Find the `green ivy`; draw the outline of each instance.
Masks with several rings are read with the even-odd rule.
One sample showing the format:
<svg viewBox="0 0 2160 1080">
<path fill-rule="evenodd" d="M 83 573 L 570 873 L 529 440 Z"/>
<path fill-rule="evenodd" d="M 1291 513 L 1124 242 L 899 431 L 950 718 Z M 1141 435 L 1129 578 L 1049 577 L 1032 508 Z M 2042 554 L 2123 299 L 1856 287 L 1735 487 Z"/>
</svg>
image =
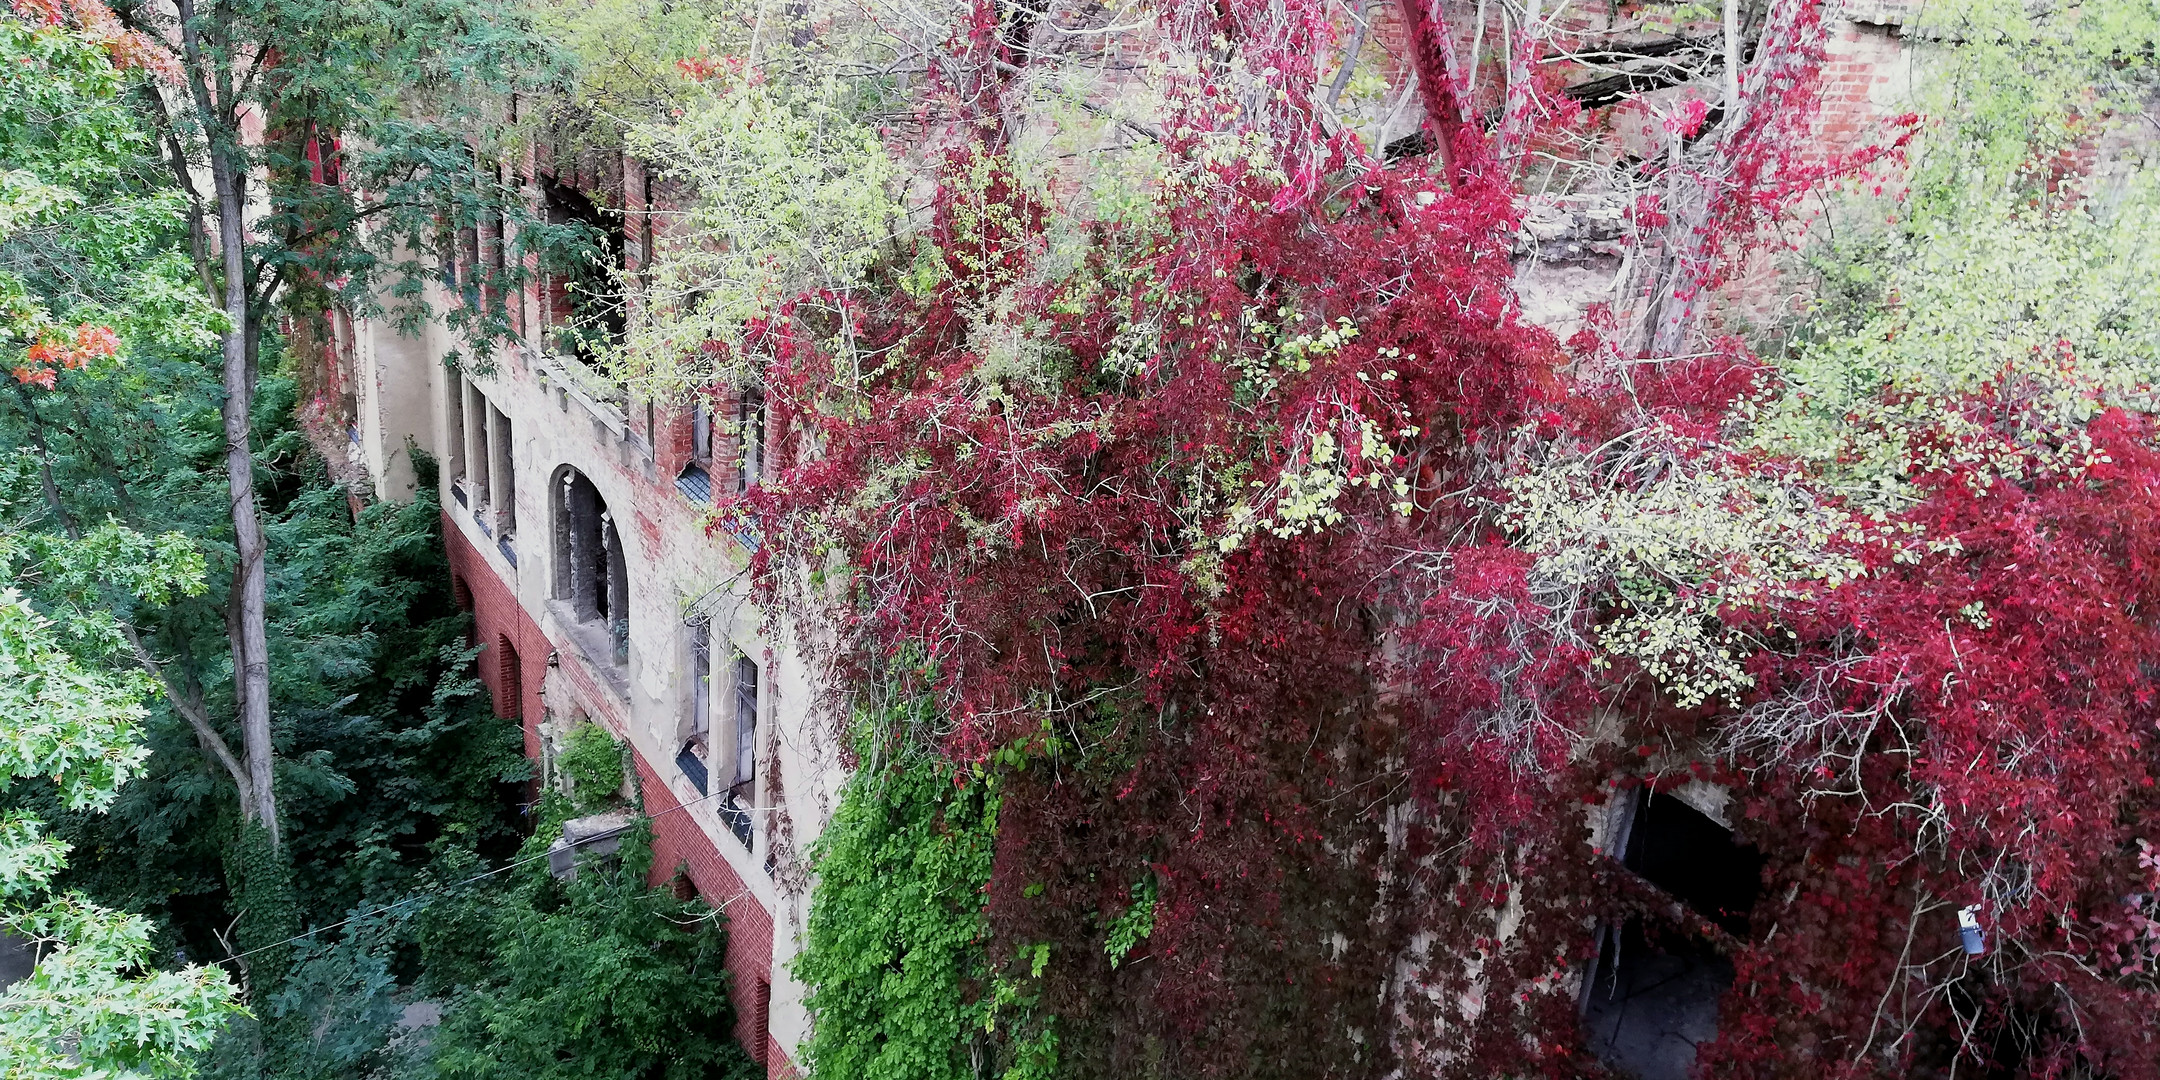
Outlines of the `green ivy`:
<svg viewBox="0 0 2160 1080">
<path fill-rule="evenodd" d="M 995 772 L 961 772 L 936 755 L 899 745 L 882 747 L 867 733 L 859 740 L 864 764 L 847 782 L 838 809 L 811 851 L 818 879 L 807 923 L 805 949 L 793 965 L 817 1021 L 803 1054 L 819 1080 L 950 1080 L 1000 1074 L 1008 1080 L 1049 1076 L 1055 1068 L 1055 1033 L 1042 1023 L 1023 1036 L 1007 1014 L 1016 1014 L 1025 1031 L 1033 998 L 1020 992 L 1052 959 L 1047 945 L 1023 947 L 1009 979 L 990 962 L 983 893 L 989 881 L 1000 798 Z M 864 717 L 863 729 L 904 727 L 910 715 Z M 914 705 L 893 712 L 912 715 Z"/>
<path fill-rule="evenodd" d="M 588 813 L 599 810 L 617 797 L 625 778 L 622 747 L 603 729 L 591 723 L 580 723 L 566 734 L 563 748 L 556 757 L 556 765 L 570 781 L 572 797 L 579 812 Z"/>
<path fill-rule="evenodd" d="M 735 1018 L 728 995 L 725 916 L 699 901 L 683 901 L 645 884 L 652 861 L 649 829 L 641 826 L 625 836 L 618 862 L 588 863 L 569 882 L 557 882 L 537 862 L 521 867 L 510 889 L 431 904 L 418 929 L 426 967 L 441 974 L 459 968 L 478 977 L 451 1000 L 427 1061 L 414 1074 L 453 1080 L 744 1080 L 764 1073 L 732 1039 Z M 480 956 L 437 957 L 431 951 L 446 944 L 461 952 L 477 945 Z"/>
</svg>

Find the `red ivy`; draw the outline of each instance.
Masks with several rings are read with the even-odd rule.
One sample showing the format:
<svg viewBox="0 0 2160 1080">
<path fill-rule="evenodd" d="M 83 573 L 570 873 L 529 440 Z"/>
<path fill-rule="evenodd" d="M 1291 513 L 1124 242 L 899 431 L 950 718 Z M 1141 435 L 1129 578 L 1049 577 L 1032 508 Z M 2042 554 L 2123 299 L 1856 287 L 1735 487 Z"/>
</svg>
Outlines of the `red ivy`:
<svg viewBox="0 0 2160 1080">
<path fill-rule="evenodd" d="M 1057 942 L 1039 1006 L 1059 1016 L 1062 1056 L 1109 1073 L 1302 1074 L 1592 1075 L 1567 989 L 1597 920 L 1644 915 L 1673 933 L 1710 934 L 1588 846 L 1583 810 L 1613 784 L 1709 777 L 1739 788 L 1740 835 L 1767 853 L 1765 899 L 1746 938 L 1718 937 L 1740 972 L 1701 1067 L 1715 1076 L 1915 1075 L 1953 1060 L 2030 1075 L 2156 1075 L 2151 840 L 2160 835 L 2152 677 L 2160 468 L 2147 419 L 2111 411 L 2088 427 L 2107 459 L 2081 475 L 2026 482 L 1931 474 L 1908 521 L 1962 546 L 1906 564 L 1875 556 L 1872 575 L 1749 624 L 1793 635 L 1754 659 L 1761 697 L 1815 687 L 1831 721 L 1780 759 L 1705 762 L 1664 776 L 1631 749 L 1698 745 L 1730 715 L 1675 712 L 1626 677 L 1595 676 L 1582 652 L 1528 632 L 1548 618 L 1526 588 L 1530 561 L 1482 510 L 1514 434 L 1595 444 L 1651 417 L 1709 439 L 1766 372 L 1738 344 L 1647 372 L 1627 396 L 1573 382 L 1567 349 L 1519 316 L 1512 289 L 1517 194 L 1459 102 L 1436 7 L 1409 0 L 1405 17 L 1441 155 L 1384 167 L 1347 135 L 1323 136 L 1308 93 L 1328 30 L 1318 4 L 1229 0 L 1169 8 L 1165 33 L 1242 44 L 1235 63 L 1279 92 L 1248 108 L 1221 72 L 1171 79 L 1164 149 L 1203 171 L 1209 196 L 1174 203 L 1159 233 L 1099 225 L 1083 286 L 1036 276 L 1047 213 L 1001 167 L 1000 95 L 1016 63 L 988 3 L 957 34 L 937 88 L 979 121 L 945 158 L 932 233 L 948 273 L 926 296 L 898 287 L 808 305 L 842 310 L 881 369 L 862 399 L 827 409 L 844 374 L 789 307 L 756 329 L 786 475 L 739 504 L 766 538 L 754 567 L 769 602 L 791 596 L 785 573 L 842 553 L 852 592 L 837 614 L 852 672 L 936 695 L 949 721 L 940 748 L 964 763 L 1014 749 L 1046 764 L 1009 778 L 989 899 L 999 959 L 1020 943 Z M 1801 192 L 1870 158 L 1812 161 L 1805 153 L 1820 63 L 1819 4 L 1784 5 L 1697 248 L 1699 288 L 1717 284 L 1715 251 L 1753 241 Z M 1412 479 L 1417 513 L 1399 517 L 1385 491 L 1344 493 L 1345 525 L 1291 537 L 1252 534 L 1211 573 L 1198 571 L 1225 523 L 1224 469 L 1248 485 L 1300 467 L 1311 431 L 1349 441 L 1364 421 L 1398 432 L 1393 466 Z M 1288 309 L 1359 335 L 1260 397 L 1247 391 L 1238 367 L 1266 350 L 1248 315 Z M 986 386 L 973 320 L 992 295 L 1032 323 L 1055 384 Z M 1144 877 L 1160 892 L 1153 934 L 1122 967 L 1104 958 L 1102 935 Z M 1970 974 L 1953 959 L 1956 907 L 1984 901 L 1994 953 Z M 1217 134 L 1254 130 L 1285 149 L 1268 168 L 1198 152 Z M 1523 693 L 1562 726 L 1502 730 Z M 1818 750 L 1857 746 L 1851 777 L 1822 776 Z M 1515 102 L 1508 111 L 1576 125 L 1578 113 Z M 1676 120 L 1689 136 L 1708 120 L 1697 100 Z M 1603 724 L 1620 730 L 1590 750 L 1578 738 Z M 1577 358 L 1607 347 L 1595 332 L 1571 345 Z"/>
</svg>

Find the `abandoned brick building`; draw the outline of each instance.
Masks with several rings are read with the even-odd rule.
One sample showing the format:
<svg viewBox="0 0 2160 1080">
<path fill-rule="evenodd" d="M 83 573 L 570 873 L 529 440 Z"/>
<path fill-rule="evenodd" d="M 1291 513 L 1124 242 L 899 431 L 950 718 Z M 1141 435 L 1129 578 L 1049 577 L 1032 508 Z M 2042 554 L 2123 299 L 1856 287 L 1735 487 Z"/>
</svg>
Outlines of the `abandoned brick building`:
<svg viewBox="0 0 2160 1080">
<path fill-rule="evenodd" d="M 409 498 L 417 482 L 408 445 L 436 459 L 454 593 L 474 614 L 482 675 L 499 713 L 522 722 L 527 753 L 545 764 L 562 733 L 581 721 L 600 725 L 634 751 L 637 792 L 654 820 L 656 876 L 686 868 L 686 884 L 728 915 L 739 1039 L 774 1077 L 789 1076 L 810 1020 L 790 970 L 810 901 L 801 857 L 835 803 L 842 773 L 828 733 L 811 719 L 819 675 L 751 602 L 743 570 L 756 538 L 710 527 L 710 508 L 765 475 L 763 407 L 754 392 L 730 391 L 709 402 L 686 406 L 642 399 L 603 378 L 552 333 L 571 315 L 563 283 L 541 279 L 506 301 L 518 341 L 481 362 L 445 363 L 465 346 L 441 318 L 412 335 L 383 320 L 338 320 L 326 414 L 352 469 L 381 499 Z M 618 266 L 631 281 L 655 238 L 654 185 L 637 159 L 534 160 L 504 166 L 537 211 L 604 224 Z M 1563 329 L 1613 281 L 1621 252 L 1580 209 L 1558 203 L 1530 208 L 1519 277 L 1531 315 Z M 1844 139 L 1900 98 L 1909 61 L 1899 30 L 1906 0 L 1858 0 L 1833 27 L 1823 137 Z M 1715 793 L 1684 794 L 1679 803 L 1617 809 L 1607 826 L 1645 874 L 1672 873 L 1670 843 L 1720 844 Z M 1687 1000 L 1642 1001 L 1635 1012 L 1664 1015 L 1662 1028 L 1633 1027 L 1624 1000 L 1593 1007 L 1593 1030 L 1648 1075 L 1716 1021 Z M 430 302 L 446 311 L 476 266 L 503 259 L 511 238 L 484 227 L 461 235 L 430 287 Z M 1691 958 L 1652 959 L 1674 970 L 1619 973 L 1641 985 L 1679 979 L 1660 993 L 1686 999 Z M 1707 879 L 1674 888 L 1716 891 L 1725 885 Z"/>
</svg>

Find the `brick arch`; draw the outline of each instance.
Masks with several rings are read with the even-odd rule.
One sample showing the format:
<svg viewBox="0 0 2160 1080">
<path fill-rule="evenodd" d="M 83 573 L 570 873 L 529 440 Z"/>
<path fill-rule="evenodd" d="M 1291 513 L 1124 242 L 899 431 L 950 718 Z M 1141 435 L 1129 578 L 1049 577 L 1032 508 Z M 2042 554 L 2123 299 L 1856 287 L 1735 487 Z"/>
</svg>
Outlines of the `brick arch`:
<svg viewBox="0 0 2160 1080">
<path fill-rule="evenodd" d="M 498 635 L 495 645 L 495 661 L 498 676 L 496 682 L 496 715 L 515 720 L 523 720 L 523 675 L 520 654 L 508 634 Z"/>
</svg>

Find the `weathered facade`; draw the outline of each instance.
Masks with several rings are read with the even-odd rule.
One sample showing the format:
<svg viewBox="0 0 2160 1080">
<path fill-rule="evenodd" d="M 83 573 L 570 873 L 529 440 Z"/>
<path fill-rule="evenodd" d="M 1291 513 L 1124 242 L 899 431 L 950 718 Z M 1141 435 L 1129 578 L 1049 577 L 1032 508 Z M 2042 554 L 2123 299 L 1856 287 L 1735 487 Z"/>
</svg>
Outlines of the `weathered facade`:
<svg viewBox="0 0 2160 1080">
<path fill-rule="evenodd" d="M 787 964 L 796 953 L 810 898 L 802 854 L 831 811 L 842 775 L 829 729 L 813 720 L 818 674 L 751 602 L 744 570 L 756 538 L 714 527 L 711 508 L 762 474 L 763 416 L 755 395 L 732 390 L 698 406 L 645 401 L 608 384 L 551 338 L 567 316 L 562 284 L 539 279 L 507 303 L 520 342 L 481 359 L 446 363 L 468 347 L 438 319 L 415 337 L 377 319 L 340 324 L 331 379 L 350 413 L 343 440 L 381 499 L 408 497 L 418 482 L 408 445 L 436 459 L 455 594 L 474 613 L 482 674 L 500 715 L 519 719 L 546 782 L 557 741 L 577 722 L 598 723 L 635 751 L 634 792 L 653 821 L 656 881 L 685 883 L 728 916 L 738 1039 L 777 1077 L 790 1075 L 810 1020 Z M 1567 336 L 1590 303 L 1627 303 L 1619 293 L 1626 255 L 1616 206 L 1559 197 L 1528 207 L 1517 282 L 1527 313 Z M 1905 97 L 1911 59 L 1899 35 L 1905 0 L 1851 9 L 1834 30 L 1821 131 L 1826 147 L 1862 139 Z M 530 161 L 512 174 L 538 208 L 582 190 L 621 210 L 620 263 L 632 276 L 652 242 L 651 185 L 635 161 L 615 160 L 583 174 Z M 428 300 L 443 311 L 452 303 L 461 262 L 500 259 L 508 238 L 483 231 L 465 237 Z M 1725 292 L 1740 307 L 1774 295 L 1774 267 L 1750 267 Z M 1648 1045 L 1630 1063 L 1640 1067 L 1671 1057 L 1670 1046 Z M 1599 1029 L 1610 1041 L 1630 1037 L 1616 1018 Z"/>
<path fill-rule="evenodd" d="M 415 337 L 370 320 L 358 324 L 350 354 L 357 412 L 349 437 L 380 498 L 408 497 L 417 482 L 408 445 L 437 460 L 454 595 L 474 615 L 480 670 L 499 715 L 521 720 L 527 750 L 552 784 L 551 756 L 568 729 L 583 721 L 599 725 L 632 748 L 637 768 L 629 787 L 653 820 L 655 883 L 689 887 L 728 916 L 738 1040 L 776 1076 L 793 1075 L 792 1053 L 808 1027 L 800 988 L 788 974 L 808 896 L 785 884 L 829 806 L 838 773 L 822 765 L 832 756 L 807 721 L 811 674 L 748 601 L 743 571 L 753 539 L 708 529 L 714 501 L 758 479 L 761 412 L 753 396 L 728 393 L 711 409 L 631 400 L 546 344 L 561 304 L 560 285 L 541 280 L 508 301 L 522 340 L 480 361 L 444 362 L 468 347 L 438 321 Z M 630 236 L 640 234 L 643 208 L 632 207 Z M 438 311 L 450 300 L 439 285 L 430 287 Z"/>
</svg>

